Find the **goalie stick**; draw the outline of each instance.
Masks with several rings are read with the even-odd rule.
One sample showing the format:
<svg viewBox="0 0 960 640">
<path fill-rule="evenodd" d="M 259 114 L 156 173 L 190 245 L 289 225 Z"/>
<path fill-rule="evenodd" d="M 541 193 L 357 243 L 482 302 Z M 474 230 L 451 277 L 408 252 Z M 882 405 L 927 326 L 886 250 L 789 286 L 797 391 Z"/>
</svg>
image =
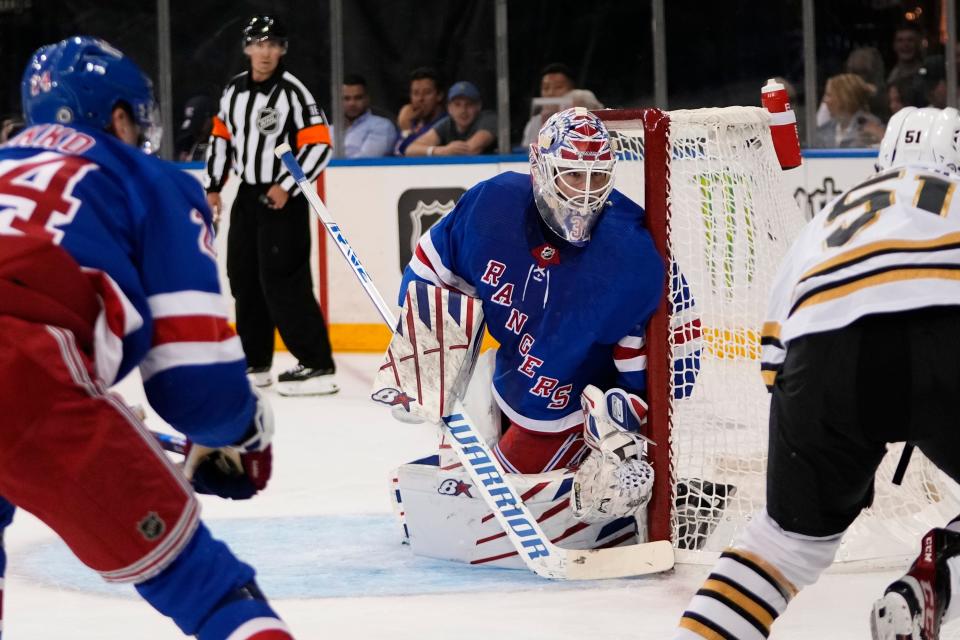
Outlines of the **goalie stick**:
<svg viewBox="0 0 960 640">
<path fill-rule="evenodd" d="M 458 400 L 449 414 L 442 418 L 442 427 L 450 437 L 455 452 L 475 482 L 479 492 L 528 568 L 542 577 L 556 579 L 598 579 L 634 576 L 669 570 L 674 564 L 673 548 L 669 541 L 659 541 L 606 549 L 566 549 L 556 546 L 545 536 L 536 519 L 525 505 Z M 358 279 L 384 321 L 393 332 L 398 323 L 351 246 L 306 178 L 289 145 L 285 143 L 277 146 L 274 152 L 287 168 Z"/>
</svg>

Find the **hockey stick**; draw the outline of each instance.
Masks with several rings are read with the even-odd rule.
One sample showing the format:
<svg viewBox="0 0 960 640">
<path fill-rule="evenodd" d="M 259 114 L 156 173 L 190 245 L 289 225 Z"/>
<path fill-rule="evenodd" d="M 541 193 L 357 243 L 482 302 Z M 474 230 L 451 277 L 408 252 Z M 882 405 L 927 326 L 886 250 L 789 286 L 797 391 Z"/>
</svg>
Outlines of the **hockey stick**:
<svg viewBox="0 0 960 640">
<path fill-rule="evenodd" d="M 182 455 L 186 454 L 187 443 L 185 438 L 181 436 L 163 433 L 151 430 L 150 433 L 165 451 Z"/>
<path fill-rule="evenodd" d="M 544 534 L 536 519 L 525 505 L 458 400 L 451 413 L 442 419 L 442 426 L 455 444 L 454 450 L 504 531 L 529 569 L 542 577 L 557 579 L 598 579 L 641 575 L 670 569 L 675 561 L 670 541 L 660 541 L 615 548 L 578 550 L 557 547 Z M 357 256 L 315 191 L 311 187 L 288 143 L 277 146 L 275 152 L 287 168 L 360 282 L 390 330 L 395 331 L 398 323 Z"/>
</svg>

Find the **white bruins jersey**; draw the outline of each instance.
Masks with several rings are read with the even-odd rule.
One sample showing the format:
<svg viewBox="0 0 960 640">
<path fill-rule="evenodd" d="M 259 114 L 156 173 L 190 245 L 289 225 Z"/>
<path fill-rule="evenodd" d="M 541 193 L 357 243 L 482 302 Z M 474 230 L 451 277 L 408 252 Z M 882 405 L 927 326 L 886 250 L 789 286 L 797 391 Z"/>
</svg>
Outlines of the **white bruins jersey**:
<svg viewBox="0 0 960 640">
<path fill-rule="evenodd" d="M 809 222 L 786 255 L 775 280 L 762 333 L 762 373 L 769 390 L 783 361 L 788 343 L 798 337 L 842 328 L 867 315 L 902 311 L 938 305 L 960 305 L 960 198 L 954 198 L 960 179 L 921 165 L 893 169 L 877 174 L 833 200 Z"/>
</svg>

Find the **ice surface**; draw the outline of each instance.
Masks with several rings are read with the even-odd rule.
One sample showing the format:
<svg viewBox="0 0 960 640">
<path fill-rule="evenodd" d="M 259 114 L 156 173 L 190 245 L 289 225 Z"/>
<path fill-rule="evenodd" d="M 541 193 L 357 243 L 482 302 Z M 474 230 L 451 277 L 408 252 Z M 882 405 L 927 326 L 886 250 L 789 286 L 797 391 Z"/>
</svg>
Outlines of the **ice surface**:
<svg viewBox="0 0 960 640">
<path fill-rule="evenodd" d="M 380 357 L 371 355 L 337 354 L 340 395 L 315 398 L 283 398 L 271 392 L 278 427 L 274 477 L 266 493 L 247 503 L 203 498 L 204 516 L 213 531 L 258 568 L 260 584 L 301 640 L 382 638 L 391 640 L 654 639 L 668 638 L 686 603 L 706 574 L 707 567 L 682 566 L 670 574 L 630 580 L 566 583 L 549 582 L 525 572 L 468 566 L 415 557 L 402 545 L 391 514 L 386 481 L 393 467 L 427 453 L 436 445 L 432 427 L 394 423 L 387 411 L 368 400 L 373 371 Z M 135 596 L 131 587 L 105 585 L 94 573 L 82 566 L 43 524 L 20 511 L 5 540 L 10 556 L 4 595 L 4 636 L 6 640 L 65 640 L 130 638 L 156 640 L 182 638 L 177 629 Z M 773 639 L 867 639 L 869 605 L 898 572 L 853 574 L 830 574 L 800 595 L 774 627 Z M 137 378 L 130 377 L 117 387 L 130 403 L 145 403 Z M 277 355 L 275 373 L 294 364 L 287 354 Z M 156 430 L 163 426 L 151 412 L 146 423 Z"/>
</svg>

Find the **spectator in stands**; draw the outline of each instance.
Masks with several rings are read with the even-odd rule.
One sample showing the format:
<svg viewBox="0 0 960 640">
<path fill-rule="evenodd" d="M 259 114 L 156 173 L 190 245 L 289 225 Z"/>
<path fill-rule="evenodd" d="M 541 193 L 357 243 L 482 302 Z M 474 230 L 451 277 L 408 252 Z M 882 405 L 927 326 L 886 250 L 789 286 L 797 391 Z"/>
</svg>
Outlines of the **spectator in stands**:
<svg viewBox="0 0 960 640">
<path fill-rule="evenodd" d="M 560 63 L 551 63 L 542 69 L 540 76 L 540 98 L 560 98 L 577 88 L 573 72 L 567 65 Z M 521 143 L 525 148 L 536 140 L 543 123 L 555 112 L 561 110 L 560 105 L 555 108 L 540 108 L 533 113 L 525 126 Z M 566 104 L 563 108 L 567 108 L 574 105 Z"/>
<path fill-rule="evenodd" d="M 184 116 L 180 126 L 175 136 L 174 146 L 176 159 L 182 162 L 203 161 L 206 156 L 206 151 L 213 124 L 213 118 L 216 113 L 217 105 L 213 99 L 205 95 L 196 95 L 188 100 L 184 108 Z"/>
<path fill-rule="evenodd" d="M 904 107 L 910 106 L 917 107 L 924 107 L 928 105 L 926 97 L 926 88 L 921 75 L 901 77 L 887 87 L 888 112 L 891 116 Z"/>
<path fill-rule="evenodd" d="M 880 51 L 874 47 L 859 47 L 852 50 L 845 61 L 845 72 L 858 75 L 867 83 L 874 88 L 874 92 L 869 102 L 871 112 L 883 119 L 889 116 L 886 92 L 885 67 Z"/>
<path fill-rule="evenodd" d="M 397 130 L 393 122 L 386 118 L 374 114 L 370 107 L 366 81 L 361 75 L 349 74 L 344 77 L 342 89 L 342 105 L 347 127 L 344 140 L 344 155 L 348 158 L 358 158 L 381 157 L 391 154 L 397 138 Z"/>
<path fill-rule="evenodd" d="M 926 58 L 923 66 L 917 71 L 923 87 L 924 97 L 929 106 L 941 109 L 947 107 L 947 96 L 945 62 L 943 55 L 934 55 Z"/>
<path fill-rule="evenodd" d="M 445 97 L 444 86 L 437 71 L 428 67 L 420 67 L 411 72 L 409 94 L 410 102 L 402 107 L 397 118 L 397 125 L 401 132 L 395 151 L 396 155 L 404 155 L 407 147 L 416 139 L 425 133 L 447 115 L 444 108 Z"/>
<path fill-rule="evenodd" d="M 447 109 L 448 115 L 427 132 L 412 142 L 406 149 L 406 156 L 461 155 L 476 155 L 493 152 L 495 148 L 497 124 L 495 113 L 483 111 L 480 93 L 475 85 L 467 81 L 459 81 L 450 87 L 447 100 Z"/>
<path fill-rule="evenodd" d="M 891 84 L 899 78 L 916 74 L 923 65 L 925 49 L 925 42 L 922 30 L 919 24 L 915 22 L 905 22 L 900 25 L 895 32 L 893 43 L 893 49 L 896 56 L 896 62 L 887 78 L 887 84 Z"/>
<path fill-rule="evenodd" d="M 818 128 L 814 140 L 814 146 L 833 148 L 877 146 L 883 136 L 884 128 L 880 119 L 869 111 L 869 100 L 874 88 L 857 75 L 845 73 L 834 76 L 827 80 L 823 101 L 826 105 L 831 118 Z"/>
</svg>

